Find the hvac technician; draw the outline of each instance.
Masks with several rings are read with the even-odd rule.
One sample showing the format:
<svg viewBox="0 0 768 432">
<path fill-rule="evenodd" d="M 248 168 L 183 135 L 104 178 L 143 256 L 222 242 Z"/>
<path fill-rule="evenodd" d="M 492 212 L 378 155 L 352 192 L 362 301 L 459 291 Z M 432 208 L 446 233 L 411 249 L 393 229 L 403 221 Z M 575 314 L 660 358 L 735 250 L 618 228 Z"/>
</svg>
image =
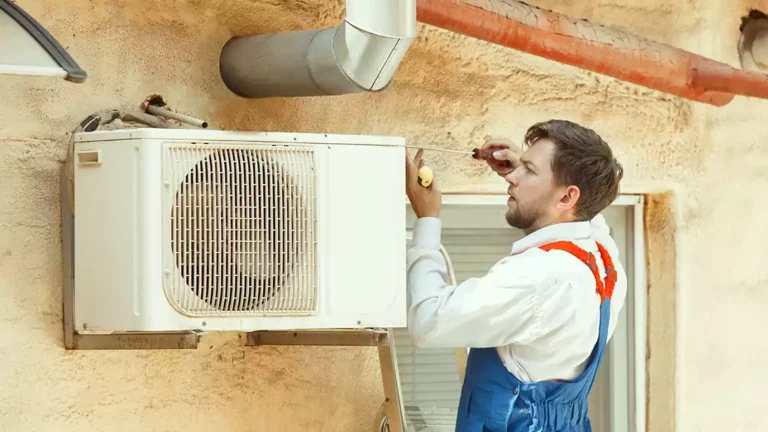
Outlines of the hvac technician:
<svg viewBox="0 0 768 432">
<path fill-rule="evenodd" d="M 458 410 L 457 431 L 591 431 L 586 401 L 626 296 L 626 274 L 619 261 L 618 250 L 603 216 L 599 215 L 617 197 L 623 170 L 607 143 L 594 131 L 568 121 L 553 120 L 530 126 L 525 136 L 525 153 L 504 141 L 489 140 L 484 147 L 501 147 L 487 163 L 509 183 L 507 223 L 525 232 L 525 237 L 511 245 L 511 255 L 503 257 L 485 275 L 452 287 L 447 284 L 447 264 L 440 252 L 441 234 L 441 195 L 435 184 L 425 189 L 417 183 L 417 170 L 423 163 L 420 149 L 413 160 L 406 155 L 406 191 L 416 216 L 412 246 L 407 255 L 409 297 L 408 327 L 418 347 L 471 347 Z"/>
</svg>

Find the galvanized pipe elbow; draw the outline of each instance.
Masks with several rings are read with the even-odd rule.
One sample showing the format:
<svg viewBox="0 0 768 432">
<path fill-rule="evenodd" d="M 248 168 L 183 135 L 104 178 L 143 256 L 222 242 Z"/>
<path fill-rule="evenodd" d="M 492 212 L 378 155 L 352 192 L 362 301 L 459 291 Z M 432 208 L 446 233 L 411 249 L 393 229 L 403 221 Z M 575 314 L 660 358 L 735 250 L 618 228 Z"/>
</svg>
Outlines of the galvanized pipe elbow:
<svg viewBox="0 0 768 432">
<path fill-rule="evenodd" d="M 220 72 L 223 82 L 233 93 L 249 98 L 321 96 L 380 91 L 388 86 L 398 66 L 416 35 L 416 0 L 347 0 L 344 20 L 340 25 L 328 29 L 245 36 L 232 38 L 223 47 L 220 57 Z"/>
</svg>

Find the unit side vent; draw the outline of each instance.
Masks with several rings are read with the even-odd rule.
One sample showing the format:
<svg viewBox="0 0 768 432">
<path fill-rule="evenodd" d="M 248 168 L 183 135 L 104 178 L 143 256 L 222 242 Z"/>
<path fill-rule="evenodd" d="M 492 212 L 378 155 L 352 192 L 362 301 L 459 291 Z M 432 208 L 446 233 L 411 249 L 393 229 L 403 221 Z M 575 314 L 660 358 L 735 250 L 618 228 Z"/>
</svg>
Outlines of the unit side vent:
<svg viewBox="0 0 768 432">
<path fill-rule="evenodd" d="M 163 174 L 167 183 L 164 206 L 169 210 L 170 220 L 166 221 L 170 242 L 165 262 L 168 267 L 164 284 L 166 295 L 175 309 L 189 316 L 292 316 L 312 314 L 317 308 L 315 159 L 312 147 L 256 145 L 167 144 L 165 148 Z"/>
</svg>

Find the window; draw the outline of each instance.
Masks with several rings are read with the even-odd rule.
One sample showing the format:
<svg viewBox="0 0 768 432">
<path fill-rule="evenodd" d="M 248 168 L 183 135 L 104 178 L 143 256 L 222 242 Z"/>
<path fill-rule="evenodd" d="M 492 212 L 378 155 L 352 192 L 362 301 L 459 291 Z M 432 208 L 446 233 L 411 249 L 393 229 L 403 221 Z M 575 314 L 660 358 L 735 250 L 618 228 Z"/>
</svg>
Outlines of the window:
<svg viewBox="0 0 768 432">
<path fill-rule="evenodd" d="M 625 267 L 629 281 L 626 303 L 619 317 L 620 321 L 610 342 L 589 401 L 594 432 L 644 432 L 645 408 L 645 299 L 643 254 L 635 252 L 642 249 L 641 198 L 634 196 L 623 196 L 603 213 L 620 250 L 620 259 Z M 394 345 L 407 430 L 424 432 L 453 431 L 461 386 L 460 369 L 462 350 L 414 348 L 406 329 L 394 329 L 395 341 Z M 522 237 L 523 233 L 508 226 L 503 218 L 506 208 L 503 200 L 493 196 L 479 196 L 445 195 L 441 216 L 443 224 L 442 242 L 454 266 L 457 283 L 483 274 L 503 256 L 509 253 L 512 243 Z M 410 247 L 410 232 L 415 216 L 407 205 L 408 223 L 407 246 Z"/>
</svg>

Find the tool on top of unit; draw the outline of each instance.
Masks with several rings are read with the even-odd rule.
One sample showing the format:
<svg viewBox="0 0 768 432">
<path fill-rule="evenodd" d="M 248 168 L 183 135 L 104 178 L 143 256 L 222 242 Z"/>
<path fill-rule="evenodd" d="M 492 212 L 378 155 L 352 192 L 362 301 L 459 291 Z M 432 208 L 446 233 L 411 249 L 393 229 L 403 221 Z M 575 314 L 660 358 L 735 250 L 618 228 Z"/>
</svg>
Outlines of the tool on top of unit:
<svg viewBox="0 0 768 432">
<path fill-rule="evenodd" d="M 491 146 L 484 148 L 475 148 L 471 151 L 452 150 L 433 147 L 415 146 L 405 146 L 409 148 L 434 151 L 466 155 L 470 155 L 473 159 L 480 160 L 487 160 L 493 158 L 492 154 L 494 151 L 506 149 L 505 147 L 499 146 Z M 433 175 L 433 171 L 427 166 L 425 165 L 420 167 L 418 173 L 418 181 L 421 186 L 427 188 L 432 185 Z M 511 162 L 506 161 L 506 166 L 511 167 Z"/>
</svg>

